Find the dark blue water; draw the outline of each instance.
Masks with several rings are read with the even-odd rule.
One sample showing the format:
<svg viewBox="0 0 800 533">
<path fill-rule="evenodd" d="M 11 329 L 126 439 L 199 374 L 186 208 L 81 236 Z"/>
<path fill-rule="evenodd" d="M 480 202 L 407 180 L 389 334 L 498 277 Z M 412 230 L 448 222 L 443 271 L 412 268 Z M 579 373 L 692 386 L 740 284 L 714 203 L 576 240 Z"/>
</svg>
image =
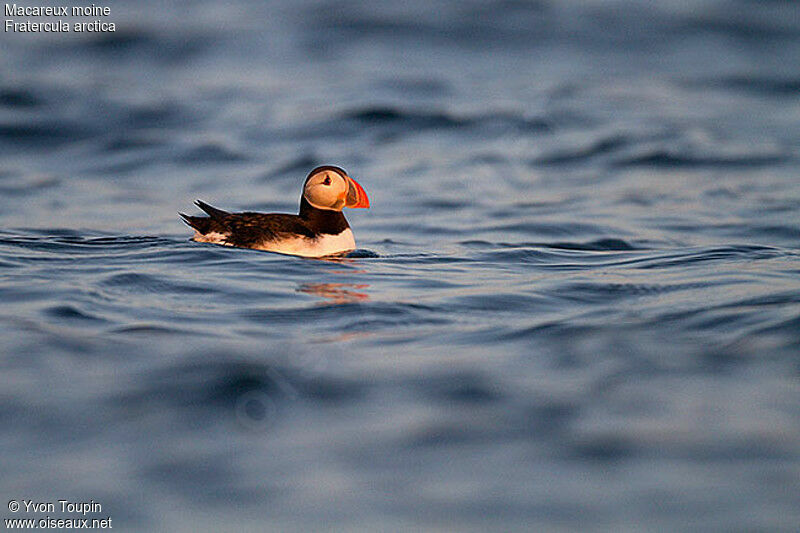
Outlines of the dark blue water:
<svg viewBox="0 0 800 533">
<path fill-rule="evenodd" d="M 358 2 L 111 3 L 116 34 L 0 36 L 0 490 L 3 518 L 34 516 L 6 511 L 10 499 L 98 501 L 123 531 L 321 530 L 794 531 L 800 523 L 800 7 L 791 1 L 515 1 L 362 3 Z M 360 250 L 341 262 L 320 261 L 193 243 L 177 215 L 198 198 L 230 210 L 294 211 L 307 170 L 324 163 L 341 165 L 367 189 L 373 208 L 348 213 Z"/>
</svg>

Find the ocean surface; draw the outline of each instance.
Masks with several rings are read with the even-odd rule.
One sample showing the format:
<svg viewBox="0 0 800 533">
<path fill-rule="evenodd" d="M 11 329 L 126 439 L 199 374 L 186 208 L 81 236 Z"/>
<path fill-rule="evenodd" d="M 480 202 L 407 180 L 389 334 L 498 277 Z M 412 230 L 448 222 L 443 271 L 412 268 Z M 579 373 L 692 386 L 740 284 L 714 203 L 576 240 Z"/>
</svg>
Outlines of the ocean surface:
<svg viewBox="0 0 800 533">
<path fill-rule="evenodd" d="M 109 2 L 116 33 L 2 33 L 0 41 L 0 518 L 68 518 L 73 514 L 9 512 L 6 501 L 93 501 L 120 531 L 796 531 L 800 522 L 800 5 L 792 1 L 670 0 L 409 1 L 386 3 L 311 1 L 157 2 Z M 195 198 L 227 210 L 296 212 L 304 176 L 317 164 L 340 164 L 368 191 L 372 208 L 346 212 L 360 248 L 345 259 L 330 262 L 194 243 L 176 213 L 196 214 Z"/>
</svg>

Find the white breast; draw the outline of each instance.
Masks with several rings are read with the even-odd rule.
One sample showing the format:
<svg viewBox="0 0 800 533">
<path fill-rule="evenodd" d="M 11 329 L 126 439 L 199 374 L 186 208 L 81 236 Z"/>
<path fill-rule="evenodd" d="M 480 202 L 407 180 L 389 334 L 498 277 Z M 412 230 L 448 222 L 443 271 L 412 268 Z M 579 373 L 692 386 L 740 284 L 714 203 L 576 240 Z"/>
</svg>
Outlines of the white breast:
<svg viewBox="0 0 800 533">
<path fill-rule="evenodd" d="M 349 227 L 337 235 L 323 234 L 315 239 L 304 237 L 292 237 L 266 242 L 252 248 L 256 249 L 291 255 L 306 257 L 320 257 L 337 254 L 354 250 L 356 246 L 353 234 Z M 228 235 L 213 232 L 203 235 L 196 231 L 193 240 L 197 242 L 205 242 L 218 244 L 231 245 L 225 241 Z"/>
<path fill-rule="evenodd" d="M 350 228 L 348 228 L 336 235 L 324 234 L 315 239 L 303 237 L 296 237 L 278 240 L 265 243 L 257 247 L 257 249 L 286 254 L 307 257 L 319 257 L 337 254 L 354 250 L 356 246 L 353 234 Z"/>
</svg>

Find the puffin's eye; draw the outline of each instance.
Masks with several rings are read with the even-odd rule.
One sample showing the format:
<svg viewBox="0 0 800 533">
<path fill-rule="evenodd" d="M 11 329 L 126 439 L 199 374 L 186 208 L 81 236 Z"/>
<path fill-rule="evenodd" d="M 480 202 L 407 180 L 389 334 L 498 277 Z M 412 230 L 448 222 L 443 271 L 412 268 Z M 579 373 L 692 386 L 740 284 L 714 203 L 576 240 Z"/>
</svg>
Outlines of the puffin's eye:
<svg viewBox="0 0 800 533">
<path fill-rule="evenodd" d="M 322 183 L 327 186 L 331 184 L 331 180 L 330 177 L 326 176 Z"/>
</svg>

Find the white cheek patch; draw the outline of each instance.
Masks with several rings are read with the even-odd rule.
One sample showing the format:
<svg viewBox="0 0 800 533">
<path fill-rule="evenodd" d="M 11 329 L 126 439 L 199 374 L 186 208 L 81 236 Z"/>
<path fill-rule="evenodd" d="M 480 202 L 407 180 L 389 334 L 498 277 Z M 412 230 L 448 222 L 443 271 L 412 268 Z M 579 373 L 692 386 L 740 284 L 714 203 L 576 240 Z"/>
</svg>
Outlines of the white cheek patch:
<svg viewBox="0 0 800 533">
<path fill-rule="evenodd" d="M 330 185 L 324 185 L 320 182 L 316 182 L 304 191 L 304 195 L 307 201 L 313 206 L 319 209 L 340 210 L 344 207 L 345 203 L 342 197 L 346 190 L 346 184 L 340 176 L 331 176 L 328 174 L 332 181 Z"/>
</svg>

